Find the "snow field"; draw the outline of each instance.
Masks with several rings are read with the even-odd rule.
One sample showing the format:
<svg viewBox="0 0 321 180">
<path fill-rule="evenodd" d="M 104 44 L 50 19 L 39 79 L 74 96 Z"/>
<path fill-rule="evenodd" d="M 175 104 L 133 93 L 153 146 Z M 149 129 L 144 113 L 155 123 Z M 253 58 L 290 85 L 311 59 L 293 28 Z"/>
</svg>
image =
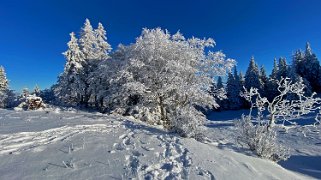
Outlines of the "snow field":
<svg viewBox="0 0 321 180">
<path fill-rule="evenodd" d="M 255 157 L 244 150 L 237 149 L 229 133 L 233 133 L 232 126 L 224 126 L 220 123 L 212 122 L 213 127 L 208 127 L 205 133 L 212 141 L 201 143 L 189 138 L 182 138 L 174 134 L 168 133 L 157 127 L 152 127 L 135 120 L 117 116 L 79 112 L 69 112 L 61 111 L 56 114 L 54 110 L 49 112 L 42 111 L 32 112 L 0 110 L 0 166 L 0 179 L 212 179 L 313 179 L 318 176 L 308 176 L 287 170 L 275 163 Z"/>
</svg>

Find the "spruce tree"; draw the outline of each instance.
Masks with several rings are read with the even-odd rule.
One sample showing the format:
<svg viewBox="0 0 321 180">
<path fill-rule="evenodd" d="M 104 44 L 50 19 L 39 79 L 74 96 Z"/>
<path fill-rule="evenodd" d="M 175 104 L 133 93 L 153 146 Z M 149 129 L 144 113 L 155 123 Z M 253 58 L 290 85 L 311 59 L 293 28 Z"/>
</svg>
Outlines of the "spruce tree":
<svg viewBox="0 0 321 180">
<path fill-rule="evenodd" d="M 237 70 L 238 69 L 234 68 L 234 73 L 228 73 L 227 88 L 227 95 L 229 103 L 229 108 L 234 110 L 236 109 L 240 109 L 242 105 L 241 97 L 240 96 L 241 88 L 240 79 L 238 75 Z"/>
<path fill-rule="evenodd" d="M 222 77 L 220 76 L 219 75 L 216 86 L 218 89 L 224 88 L 223 81 L 222 82 Z"/>
<path fill-rule="evenodd" d="M 96 50 L 98 46 L 97 41 L 96 35 L 90 22 L 89 19 L 86 19 L 84 25 L 81 29 L 80 37 L 79 41 L 80 47 L 84 55 L 84 58 L 88 61 L 97 59 L 97 57 Z"/>
<path fill-rule="evenodd" d="M 246 72 L 245 77 L 245 88 L 249 90 L 251 87 L 259 89 L 261 89 L 261 83 L 259 77 L 259 71 L 258 66 L 255 62 L 254 57 L 252 57 L 250 61 L 249 66 Z"/>
<path fill-rule="evenodd" d="M 278 59 L 274 58 L 274 62 L 272 72 L 270 76 L 270 78 L 276 80 L 277 78 L 279 68 L 278 67 L 277 60 Z"/>
<path fill-rule="evenodd" d="M 5 70 L 2 65 L 1 67 L 0 65 L 0 108 L 4 108 L 7 107 L 8 101 L 8 95 L 9 91 L 8 86 L 9 88 L 8 81 L 6 75 Z"/>
<path fill-rule="evenodd" d="M 307 43 L 305 52 L 304 59 L 300 68 L 301 70 L 300 69 L 301 74 L 300 75 L 308 81 L 309 81 L 313 91 L 317 92 L 321 92 L 320 75 L 320 65 L 318 60 L 316 56 L 312 51 L 311 47 L 309 43 Z"/>
<path fill-rule="evenodd" d="M 99 61 L 100 60 L 105 60 L 109 58 L 109 53 L 111 50 L 112 49 L 110 45 L 107 41 L 106 32 L 102 24 L 100 23 L 99 22 L 98 27 L 95 31 L 97 44 L 96 55 Z"/>
<path fill-rule="evenodd" d="M 262 65 L 260 69 L 260 80 L 262 84 L 262 88 L 259 90 L 262 92 L 260 92 L 265 98 L 268 93 L 267 90 L 268 92 L 268 84 L 269 86 L 268 82 L 269 80 L 266 74 L 266 71 L 263 65 Z"/>
<path fill-rule="evenodd" d="M 88 105 L 93 107 L 94 105 L 97 109 L 98 107 L 98 101 L 101 101 L 98 96 L 100 95 L 99 90 L 98 90 L 102 83 L 101 80 L 101 74 L 98 74 L 97 70 L 99 66 L 104 65 L 106 64 L 102 61 L 109 59 L 110 58 L 109 54 L 111 50 L 111 46 L 110 45 L 107 41 L 106 32 L 102 24 L 100 23 L 99 22 L 98 27 L 95 31 L 96 38 L 96 42 L 97 46 L 95 50 L 96 55 L 96 59 L 88 62 L 88 66 L 85 67 L 88 68 L 88 76 L 87 81 L 88 87 L 86 91 L 87 92 L 88 100 Z M 99 79 L 98 81 L 96 80 Z"/>
<path fill-rule="evenodd" d="M 64 68 L 64 72 L 60 76 L 57 84 L 54 89 L 55 95 L 60 101 L 68 105 L 74 105 L 72 106 L 78 105 L 83 101 L 85 92 L 86 85 L 85 81 L 83 64 L 85 64 L 84 61 L 85 61 L 83 52 L 80 50 L 77 39 L 72 31 L 70 34 L 71 39 L 68 43 L 68 50 L 62 54 L 66 57 L 66 63 Z"/>
<path fill-rule="evenodd" d="M 287 73 L 288 69 L 287 71 L 287 66 L 286 59 L 282 57 L 279 59 L 278 70 L 277 75 L 277 79 L 280 80 L 282 76 L 284 78 L 288 77 Z"/>
</svg>

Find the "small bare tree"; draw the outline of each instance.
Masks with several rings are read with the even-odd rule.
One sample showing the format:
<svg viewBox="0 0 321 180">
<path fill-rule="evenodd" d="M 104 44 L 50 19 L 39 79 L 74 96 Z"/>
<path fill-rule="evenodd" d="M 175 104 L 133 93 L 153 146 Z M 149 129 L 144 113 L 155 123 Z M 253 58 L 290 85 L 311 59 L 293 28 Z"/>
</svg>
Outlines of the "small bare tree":
<svg viewBox="0 0 321 180">
<path fill-rule="evenodd" d="M 281 80 L 277 82 L 279 95 L 276 96 L 272 101 L 268 101 L 267 97 L 262 97 L 256 88 L 251 88 L 248 92 L 245 88 L 241 96 L 251 103 L 251 109 L 256 108 L 258 109 L 258 117 L 262 118 L 263 111 L 267 110 L 269 118 L 268 127 L 273 127 L 277 121 L 286 121 L 292 124 L 297 124 L 290 120 L 296 119 L 304 115 L 317 111 L 320 107 L 321 99 L 315 97 L 317 93 L 314 93 L 310 96 L 306 96 L 304 90 L 305 86 L 301 77 L 298 82 L 293 83 L 289 78 L 281 78 Z"/>
<path fill-rule="evenodd" d="M 242 116 L 242 119 L 235 124 L 238 131 L 237 140 L 239 144 L 248 146 L 250 150 L 256 153 L 260 157 L 276 161 L 285 160 L 289 157 L 288 153 L 288 149 L 280 144 L 277 139 L 277 131 L 273 128 L 276 122 L 283 121 L 283 126 L 285 121 L 295 125 L 296 123 L 290 121 L 310 113 L 315 112 L 319 109 L 318 105 L 321 103 L 320 98 L 316 98 L 315 93 L 310 96 L 306 96 L 304 90 L 305 86 L 302 79 L 294 83 L 288 78 L 281 78 L 281 80 L 277 81 L 279 94 L 270 102 L 266 97 L 262 97 L 257 88 L 250 88 L 250 90 L 245 89 L 241 96 L 251 103 L 251 107 L 249 116 Z M 258 112 L 256 117 L 252 119 L 252 111 L 255 107 Z M 264 110 L 268 112 L 268 119 L 265 119 L 263 114 Z M 253 123 L 252 120 L 256 120 L 256 123 Z M 319 120 L 318 115 L 315 120 Z"/>
</svg>

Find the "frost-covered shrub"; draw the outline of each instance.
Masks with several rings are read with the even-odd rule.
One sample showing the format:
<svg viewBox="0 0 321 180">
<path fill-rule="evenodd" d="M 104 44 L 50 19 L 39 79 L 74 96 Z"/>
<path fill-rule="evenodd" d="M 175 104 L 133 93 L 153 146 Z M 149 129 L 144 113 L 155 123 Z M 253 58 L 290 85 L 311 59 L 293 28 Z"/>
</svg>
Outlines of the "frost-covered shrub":
<svg viewBox="0 0 321 180">
<path fill-rule="evenodd" d="M 162 124 L 165 129 L 176 131 L 185 136 L 193 137 L 196 133 L 197 129 L 202 125 L 205 118 L 195 107 L 210 108 L 218 106 L 213 95 L 209 92 L 217 92 L 221 93 L 221 91 L 209 91 L 212 84 L 213 76 L 225 74 L 229 70 L 235 65 L 235 61 L 227 58 L 222 52 L 212 52 L 206 53 L 205 48 L 209 48 L 214 46 L 214 39 L 200 39 L 196 38 L 186 39 L 182 34 L 178 33 L 171 35 L 167 30 L 155 29 L 144 29 L 141 36 L 137 38 L 136 42 L 128 47 L 120 46 L 118 51 L 112 56 L 112 60 L 105 63 L 105 66 L 101 66 L 97 75 L 101 78 L 103 83 L 107 83 L 107 87 L 102 87 L 98 91 L 105 94 L 104 100 L 110 109 L 114 112 L 134 116 L 153 124 Z M 216 94 L 215 97 L 221 97 L 224 95 Z"/>
<path fill-rule="evenodd" d="M 201 140 L 202 135 L 200 127 L 204 124 L 203 123 L 206 119 L 204 115 L 199 111 L 198 111 L 194 108 L 187 107 L 185 108 L 179 109 L 175 112 L 177 113 L 173 118 L 172 122 L 172 126 L 175 127 L 175 131 L 179 134 L 184 137 L 192 137 L 198 140 Z"/>
<path fill-rule="evenodd" d="M 294 83 L 288 78 L 281 77 L 280 81 L 277 81 L 278 89 L 279 94 L 269 101 L 266 97 L 262 97 L 257 88 L 250 88 L 248 91 L 245 87 L 242 96 L 251 103 L 251 108 L 250 115 L 242 118 L 236 125 L 236 128 L 239 132 L 236 138 L 239 143 L 248 146 L 250 150 L 254 151 L 258 156 L 276 161 L 283 160 L 288 157 L 287 150 L 278 143 L 277 138 L 277 133 L 275 125 L 278 122 L 283 121 L 283 126 L 285 121 L 289 122 L 293 125 L 297 124 L 290 120 L 296 119 L 304 115 L 314 112 L 320 108 L 320 98 L 315 97 L 315 93 L 310 96 L 306 96 L 304 90 L 305 86 L 302 79 Z M 253 108 L 256 108 L 258 113 L 255 119 L 258 124 L 253 124 L 251 120 L 252 117 L 251 113 Z M 267 117 L 262 113 L 265 111 L 267 112 Z M 290 99 L 287 96 L 292 95 Z M 318 122 L 318 115 L 316 119 Z"/>
<path fill-rule="evenodd" d="M 240 145 L 248 147 L 252 151 L 258 156 L 262 158 L 267 159 L 274 161 L 286 160 L 289 156 L 289 150 L 284 146 L 278 142 L 277 137 L 277 131 L 274 129 L 268 129 L 268 123 L 261 123 L 253 124 L 251 120 L 250 116 L 242 116 L 241 120 L 237 121 L 235 125 L 238 131 L 236 140 Z"/>
</svg>

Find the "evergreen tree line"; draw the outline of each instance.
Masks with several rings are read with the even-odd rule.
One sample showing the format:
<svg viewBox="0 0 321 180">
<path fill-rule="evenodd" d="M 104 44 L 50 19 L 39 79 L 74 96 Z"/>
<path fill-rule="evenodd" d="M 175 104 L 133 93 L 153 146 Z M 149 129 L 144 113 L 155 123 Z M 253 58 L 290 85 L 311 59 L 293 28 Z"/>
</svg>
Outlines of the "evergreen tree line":
<svg viewBox="0 0 321 180">
<path fill-rule="evenodd" d="M 293 54 L 292 59 L 292 63 L 288 64 L 285 58 L 274 59 L 274 65 L 271 73 L 268 77 L 264 66 L 259 67 L 255 60 L 253 56 L 251 59 L 245 75 L 238 73 L 236 67 L 233 72 L 229 72 L 227 78 L 226 84 L 224 84 L 220 76 L 217 81 L 213 86 L 217 88 L 222 88 L 226 91 L 227 99 L 221 100 L 218 102 L 220 106 L 219 110 L 233 110 L 245 108 L 249 108 L 249 103 L 242 97 L 239 95 L 244 91 L 243 87 L 248 90 L 252 87 L 257 88 L 262 96 L 268 98 L 268 100 L 272 100 L 276 96 L 279 94 L 277 82 L 282 78 L 290 78 L 290 80 L 294 82 L 298 82 L 302 77 L 305 87 L 305 93 L 308 95 L 312 94 L 312 92 L 321 93 L 321 69 L 320 64 L 317 57 L 312 51 L 311 46 L 307 42 L 305 50 L 306 51 L 298 50 Z"/>
</svg>

